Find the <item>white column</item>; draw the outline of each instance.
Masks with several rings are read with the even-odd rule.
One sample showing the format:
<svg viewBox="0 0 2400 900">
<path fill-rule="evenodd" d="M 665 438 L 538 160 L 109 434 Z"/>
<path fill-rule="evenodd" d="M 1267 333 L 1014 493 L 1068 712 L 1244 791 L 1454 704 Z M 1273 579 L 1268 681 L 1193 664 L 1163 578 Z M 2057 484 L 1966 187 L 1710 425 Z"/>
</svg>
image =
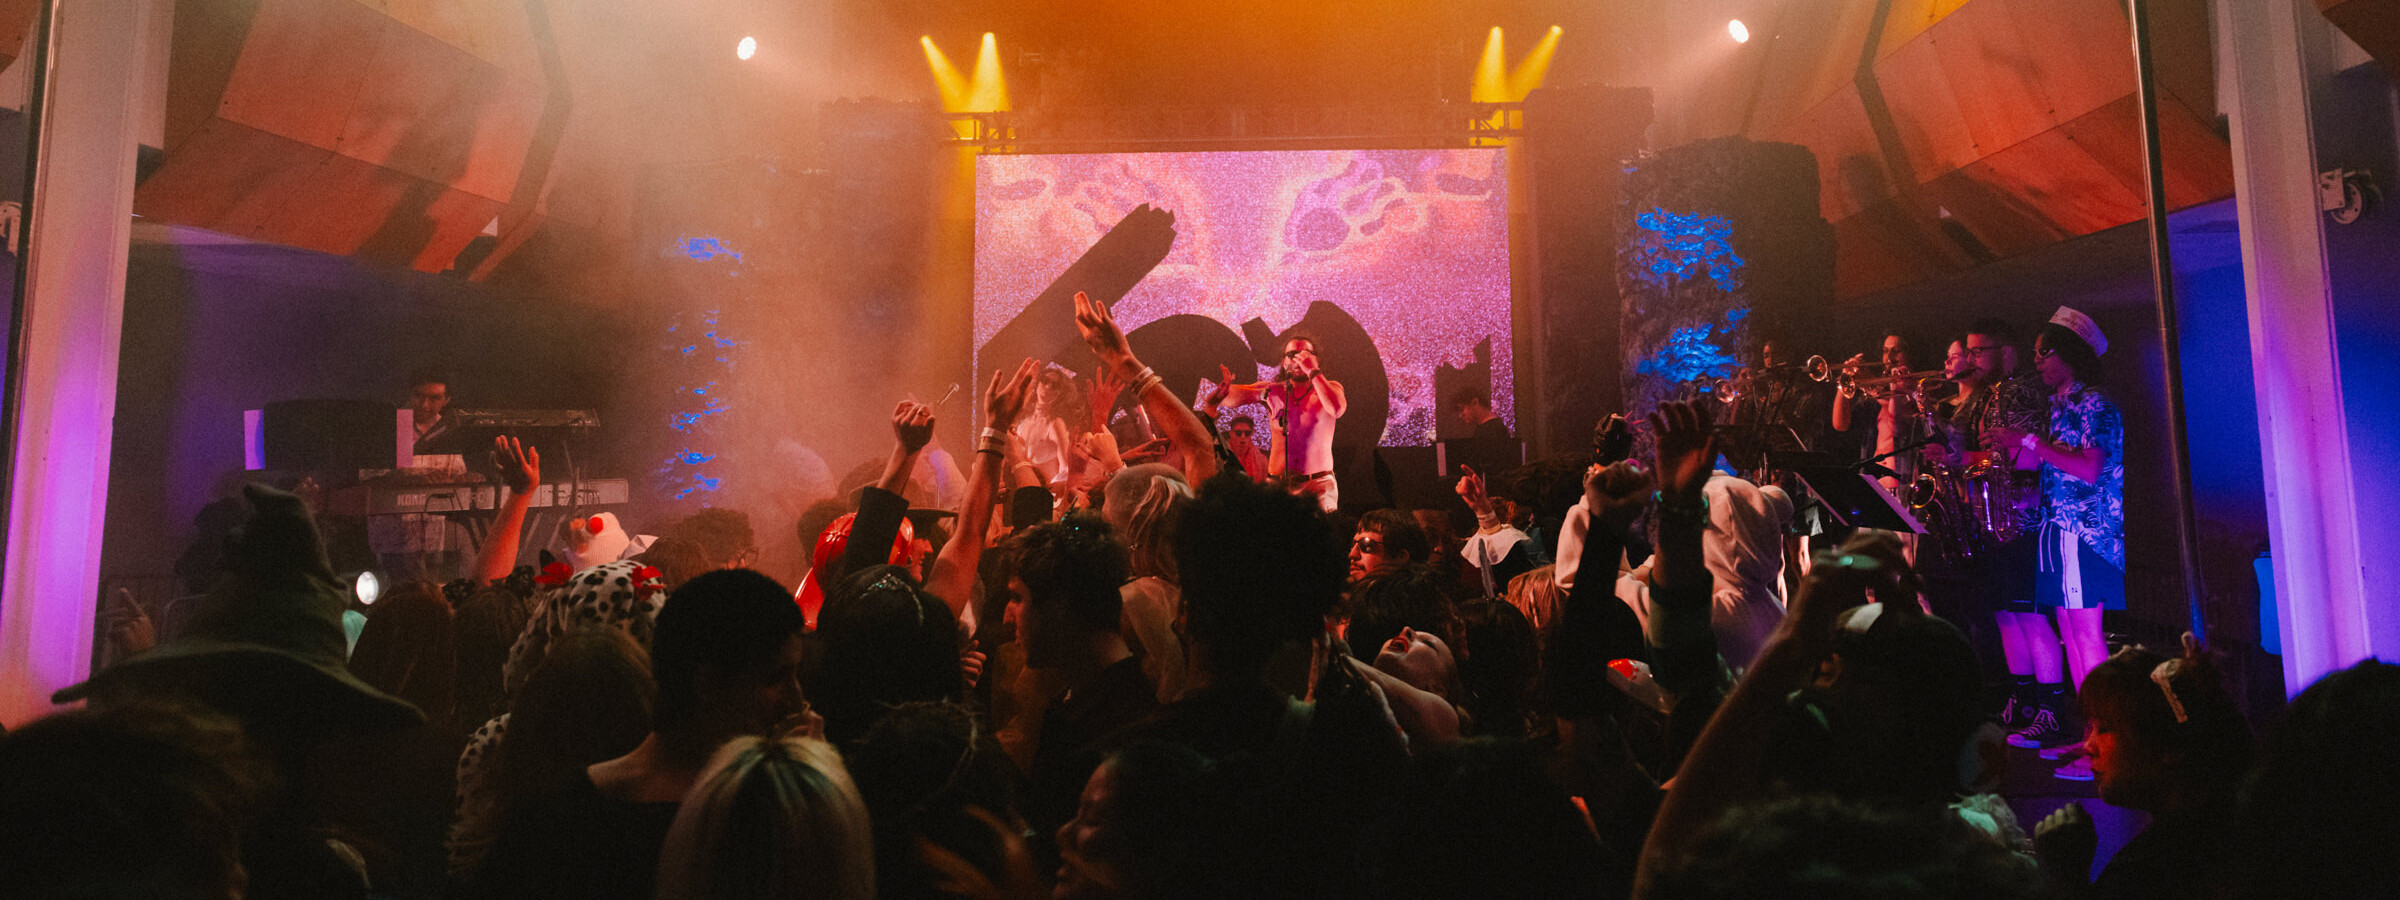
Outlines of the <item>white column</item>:
<svg viewBox="0 0 2400 900">
<path fill-rule="evenodd" d="M 2217 39 L 2231 71 L 2224 103 L 2231 122 L 2233 162 L 2275 581 L 2274 588 L 2287 689 L 2294 694 L 2318 677 L 2372 654 L 2362 547 L 2325 250 L 2315 187 L 2316 167 L 2308 89 L 2323 69 L 2331 44 L 2330 25 L 2308 0 L 2216 0 Z"/>
<path fill-rule="evenodd" d="M 50 711 L 50 693 L 89 675 L 114 411 L 144 62 L 145 18 L 155 7 L 144 0 L 61 0 L 57 10 L 27 244 L 28 275 L 23 368 L 16 389 L 21 407 L 16 430 L 4 574 L 0 579 L 0 720 L 12 726 Z"/>
</svg>

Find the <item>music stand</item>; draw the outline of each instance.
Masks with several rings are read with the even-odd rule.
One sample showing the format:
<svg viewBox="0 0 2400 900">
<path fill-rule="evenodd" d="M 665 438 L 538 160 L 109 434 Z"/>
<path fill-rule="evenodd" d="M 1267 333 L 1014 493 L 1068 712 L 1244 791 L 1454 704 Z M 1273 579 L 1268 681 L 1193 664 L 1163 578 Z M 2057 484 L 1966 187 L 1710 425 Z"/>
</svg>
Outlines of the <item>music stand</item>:
<svg viewBox="0 0 2400 900">
<path fill-rule="evenodd" d="M 1840 524 L 1854 528 L 1872 528 L 1905 533 L 1923 533 L 1928 530 L 1908 509 L 1877 480 L 1854 468 L 1833 466 L 1794 467 L 1793 472 L 1825 511 Z"/>
</svg>

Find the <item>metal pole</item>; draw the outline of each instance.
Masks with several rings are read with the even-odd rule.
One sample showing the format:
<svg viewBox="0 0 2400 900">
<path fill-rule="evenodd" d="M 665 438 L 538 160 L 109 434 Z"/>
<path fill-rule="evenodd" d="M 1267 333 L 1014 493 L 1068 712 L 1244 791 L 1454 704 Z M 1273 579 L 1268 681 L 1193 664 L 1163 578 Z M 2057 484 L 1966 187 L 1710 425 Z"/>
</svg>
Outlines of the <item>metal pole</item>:
<svg viewBox="0 0 2400 900">
<path fill-rule="evenodd" d="M 2129 7 L 2143 140 L 2151 265 L 2156 294 L 2168 421 L 2168 433 L 2182 572 L 2186 594 L 2189 631 L 2204 643 L 2207 639 L 2199 565 L 2198 533 L 2191 486 L 2189 452 L 2179 346 L 2179 323 L 2166 207 L 2161 140 L 2158 123 L 2159 102 L 2150 35 L 2148 0 L 2130 0 Z"/>
</svg>

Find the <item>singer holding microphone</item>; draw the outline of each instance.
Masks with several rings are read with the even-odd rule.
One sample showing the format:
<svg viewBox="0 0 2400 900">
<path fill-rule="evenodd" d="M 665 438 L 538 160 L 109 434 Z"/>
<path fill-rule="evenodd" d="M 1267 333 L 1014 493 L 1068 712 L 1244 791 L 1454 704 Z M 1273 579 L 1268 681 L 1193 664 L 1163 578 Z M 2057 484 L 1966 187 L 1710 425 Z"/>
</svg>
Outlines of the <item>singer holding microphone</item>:
<svg viewBox="0 0 2400 900">
<path fill-rule="evenodd" d="M 1324 511 L 1331 512 L 1338 508 L 1339 493 L 1334 473 L 1333 438 L 1337 421 L 1347 410 L 1346 394 L 1340 383 L 1328 378 L 1320 368 L 1317 346 L 1312 338 L 1297 335 L 1287 342 L 1275 381 L 1268 384 L 1233 384 L 1227 401 L 1235 405 L 1262 401 L 1267 407 L 1273 424 L 1267 474 L 1282 478 L 1295 494 L 1313 496 Z"/>
</svg>

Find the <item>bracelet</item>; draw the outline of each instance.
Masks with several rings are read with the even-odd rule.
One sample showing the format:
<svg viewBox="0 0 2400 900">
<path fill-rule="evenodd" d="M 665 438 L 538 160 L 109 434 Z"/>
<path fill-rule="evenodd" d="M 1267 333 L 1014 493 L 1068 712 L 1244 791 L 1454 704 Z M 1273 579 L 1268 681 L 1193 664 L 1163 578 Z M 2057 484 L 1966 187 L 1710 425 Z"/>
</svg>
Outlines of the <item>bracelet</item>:
<svg viewBox="0 0 2400 900">
<path fill-rule="evenodd" d="M 1152 367 L 1144 366 L 1136 375 L 1131 382 L 1130 389 L 1137 399 L 1151 386 L 1163 383 L 1163 378 L 1156 373 Z"/>
</svg>

